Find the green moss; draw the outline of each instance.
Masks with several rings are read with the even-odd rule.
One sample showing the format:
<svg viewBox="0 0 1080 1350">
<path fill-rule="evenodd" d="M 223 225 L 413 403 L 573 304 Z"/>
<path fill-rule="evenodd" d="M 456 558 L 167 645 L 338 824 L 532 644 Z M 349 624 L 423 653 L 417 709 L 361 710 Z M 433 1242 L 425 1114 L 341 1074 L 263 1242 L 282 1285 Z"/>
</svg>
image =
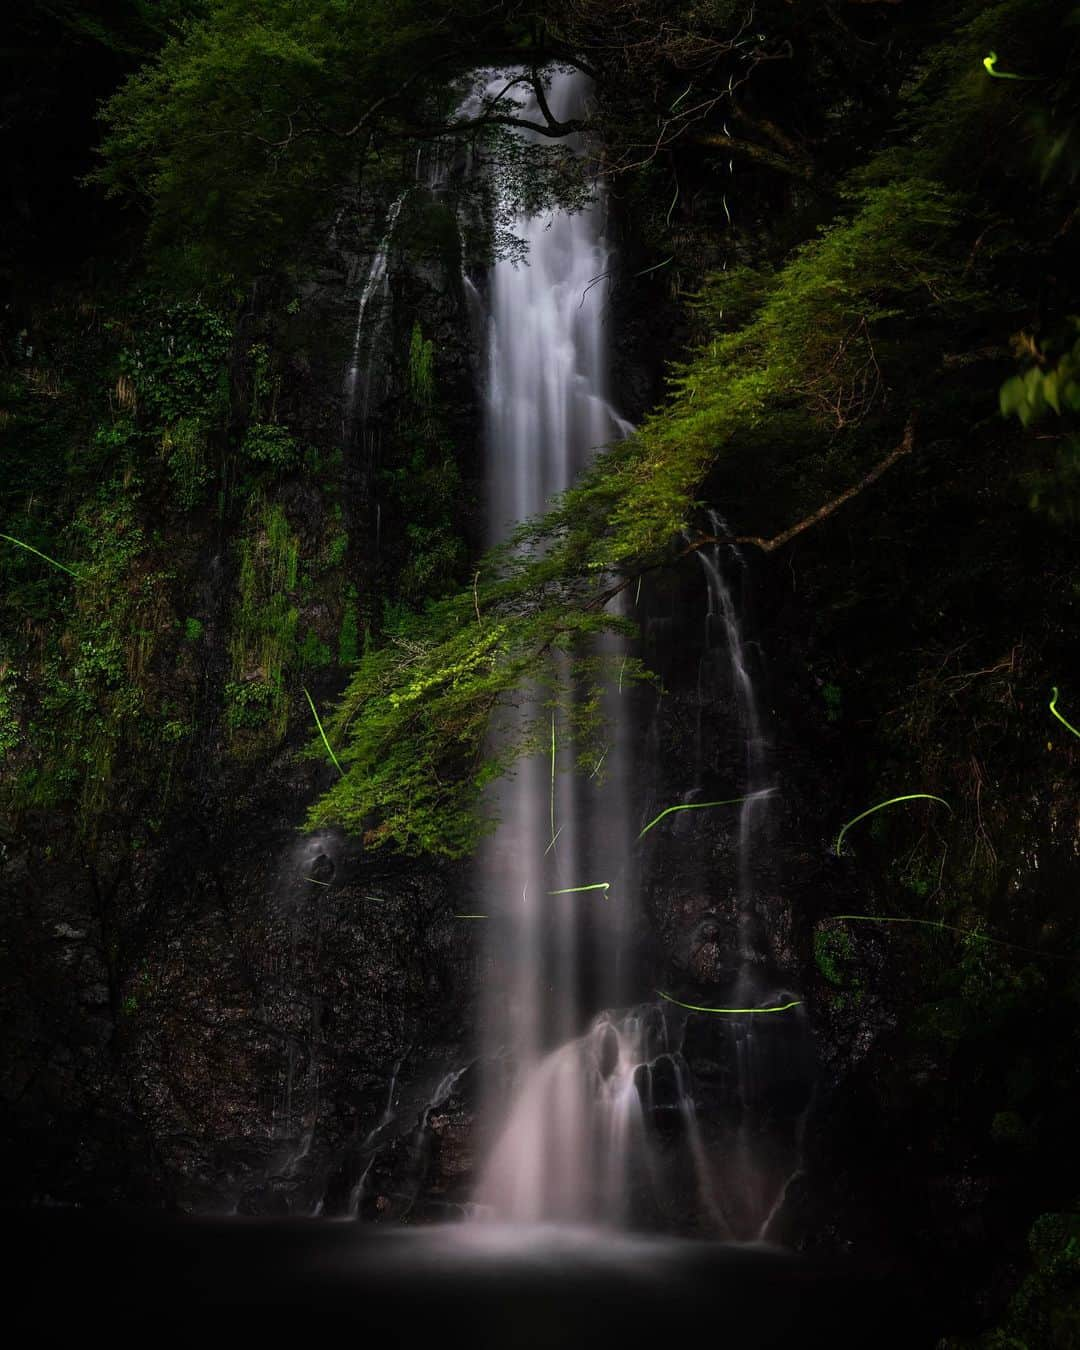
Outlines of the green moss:
<svg viewBox="0 0 1080 1350">
<path fill-rule="evenodd" d="M 0 761 L 18 747 L 22 739 L 22 731 L 16 709 L 13 672 L 4 664 L 0 662 Z"/>
<path fill-rule="evenodd" d="M 319 638 L 315 630 L 309 629 L 305 634 L 299 650 L 299 663 L 302 670 L 316 669 L 328 666 L 333 663 L 333 656 L 328 644 Z"/>
<path fill-rule="evenodd" d="M 24 743 L 12 760 L 11 803 L 16 810 L 76 799 L 82 827 L 89 832 L 108 803 L 117 757 L 123 747 L 137 745 L 154 726 L 150 666 L 160 643 L 174 626 L 167 593 L 173 575 L 160 566 L 139 517 L 141 483 L 131 475 L 104 485 L 79 508 L 72 530 L 72 552 L 79 556 L 78 580 L 72 582 L 32 681 L 33 698 L 26 703 Z"/>
<path fill-rule="evenodd" d="M 850 982 L 850 969 L 856 958 L 855 947 L 850 934 L 842 925 L 832 924 L 817 928 L 814 937 L 814 951 L 816 964 L 823 977 L 832 985 L 842 987 Z"/>
<path fill-rule="evenodd" d="M 238 544 L 237 598 L 233 608 L 229 646 L 232 675 L 226 689 L 227 720 L 235 734 L 234 745 L 239 749 L 255 749 L 248 733 L 257 732 L 274 743 L 284 734 L 287 722 L 286 671 L 296 662 L 298 611 L 296 600 L 299 577 L 299 543 L 281 506 L 256 497 L 249 510 L 249 528 Z"/>
<path fill-rule="evenodd" d="M 190 509 L 199 503 L 205 495 L 205 488 L 213 475 L 206 461 L 206 445 L 203 424 L 198 418 L 188 417 L 179 420 L 163 429 L 160 442 L 162 455 L 166 461 L 173 486 L 176 501 L 185 509 Z"/>
<path fill-rule="evenodd" d="M 478 801 L 477 777 L 480 748 L 489 717 L 520 679 L 559 683 L 551 665 L 553 651 L 618 621 L 604 614 L 601 597 L 615 575 L 633 576 L 670 560 L 670 541 L 689 527 L 702 478 L 714 462 L 736 464 L 746 439 L 791 443 L 794 425 L 804 443 L 872 422 L 892 444 L 902 430 L 885 412 L 883 362 L 902 336 L 923 349 L 927 324 L 962 303 L 972 307 L 975 291 L 963 271 L 958 232 L 961 203 L 938 183 L 910 175 L 901 181 L 849 189 L 845 213 L 772 273 L 731 269 L 710 278 L 699 301 L 704 315 L 720 316 L 735 288 L 743 324 L 731 329 L 728 318 L 673 375 L 671 401 L 632 436 L 602 454 L 546 517 L 521 528 L 516 556 L 498 552 L 478 562 L 479 585 L 404 625 L 400 636 L 414 655 L 404 665 L 389 653 L 379 660 L 378 697 L 372 697 L 376 660 L 357 677 L 346 699 L 349 733 L 359 745 L 379 745 L 382 763 L 396 735 L 403 736 L 402 757 L 444 788 L 432 797 L 452 805 L 444 823 L 432 817 L 419 833 L 433 842 L 452 836 L 463 847 L 467 801 Z M 420 437 L 392 474 L 391 485 L 406 509 L 418 493 L 424 499 L 416 512 L 404 509 L 410 551 L 401 571 L 403 596 L 421 596 L 460 564 L 452 533 L 425 515 L 454 466 L 433 457 Z M 402 843 L 390 821 L 417 821 L 417 800 L 408 800 L 409 773 L 401 773 L 402 797 L 386 781 L 375 799 L 359 768 L 316 809 L 313 819 L 369 820 L 372 813 L 387 813 L 373 838 Z M 452 688 L 456 712 L 451 718 L 435 713 Z M 859 441 L 857 455 L 880 457 L 880 447 Z M 787 516 L 803 505 L 775 494 Z M 818 475 L 811 494 L 819 499 L 830 485 Z M 844 479 L 859 471 L 858 458 L 843 463 Z M 500 633 L 505 657 L 489 646 L 495 632 Z M 427 724 L 422 755 L 413 736 Z M 418 847 L 418 833 L 409 825 L 409 847 Z"/>
<path fill-rule="evenodd" d="M 355 588 L 351 586 L 346 589 L 346 596 L 338 638 L 338 662 L 342 665 L 350 665 L 359 659 L 359 616 Z"/>
<path fill-rule="evenodd" d="M 420 325 L 416 322 L 411 330 L 408 369 L 408 385 L 410 394 L 418 406 L 425 408 L 430 407 L 434 393 L 434 344 L 429 340 L 424 339 Z"/>
</svg>

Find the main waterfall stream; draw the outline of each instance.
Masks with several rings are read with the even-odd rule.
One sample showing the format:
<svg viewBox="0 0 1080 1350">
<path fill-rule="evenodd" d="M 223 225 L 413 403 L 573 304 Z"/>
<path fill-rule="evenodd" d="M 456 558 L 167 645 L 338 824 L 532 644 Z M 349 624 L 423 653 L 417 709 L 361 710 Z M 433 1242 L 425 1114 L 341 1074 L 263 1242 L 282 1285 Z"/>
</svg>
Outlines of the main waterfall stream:
<svg viewBox="0 0 1080 1350">
<path fill-rule="evenodd" d="M 481 891 L 488 916 L 490 969 L 498 971 L 486 1009 L 487 1058 L 510 1057 L 514 1087 L 475 1199 L 481 1217 L 529 1223 L 560 1221 L 684 1228 L 695 1220 L 666 1214 L 672 1178 L 691 1193 L 709 1231 L 728 1237 L 761 1237 L 797 1159 L 773 1178 L 757 1171 L 752 1155 L 753 1077 L 762 1068 L 751 1027 L 742 1026 L 733 1046 L 739 1081 L 739 1119 L 721 1176 L 710 1164 L 699 1126 L 689 1072 L 680 1050 L 680 1019 L 627 972 L 627 936 L 637 904 L 632 787 L 645 768 L 634 760 L 631 697 L 616 684 L 607 692 L 612 734 L 601 774 L 584 778 L 569 771 L 575 747 L 559 716 L 552 714 L 550 753 L 525 759 L 495 798 L 499 827 L 481 862 Z M 485 389 L 489 539 L 500 543 L 516 523 L 541 514 L 555 496 L 570 487 L 597 448 L 633 430 L 613 407 L 609 386 L 609 257 L 603 184 L 587 208 L 521 217 L 515 227 L 527 246 L 526 260 L 500 259 L 491 272 Z M 733 702 L 748 762 L 732 771 L 745 779 L 736 861 L 739 922 L 749 917 L 751 856 L 765 787 L 760 720 L 734 607 L 722 579 L 720 558 L 700 554 L 707 578 L 707 647 L 722 622 L 733 678 Z M 553 75 L 548 102 L 562 119 L 579 116 L 589 88 L 582 75 Z M 747 951 L 734 992 L 741 1006 L 758 1006 L 762 994 Z M 534 689 L 528 714 L 536 715 L 544 693 Z M 620 639 L 610 638 L 606 654 L 618 660 Z"/>
<path fill-rule="evenodd" d="M 613 734 L 601 775 L 585 781 L 568 771 L 575 749 L 559 718 L 552 713 L 550 756 L 524 760 L 495 802 L 501 824 L 482 861 L 482 889 L 494 919 L 490 927 L 493 963 L 506 972 L 486 1013 L 490 1054 L 509 1048 L 518 1074 L 518 1092 L 477 1194 L 482 1213 L 522 1221 L 621 1218 L 627 1165 L 641 1136 L 640 1108 L 634 1082 L 636 1068 L 657 1053 L 656 1028 L 639 1016 L 600 1015 L 586 1032 L 589 1017 L 622 996 L 619 962 L 622 924 L 632 904 L 628 723 L 615 688 L 609 696 Z M 528 246 L 525 262 L 502 259 L 492 269 L 485 397 L 488 462 L 487 515 L 491 542 L 499 542 L 516 523 L 541 513 L 555 495 L 569 488 L 596 449 L 632 430 L 613 408 L 608 390 L 607 277 L 609 267 L 603 190 L 599 186 L 592 204 L 574 214 L 563 210 L 519 218 L 515 229 Z M 588 89 L 581 75 L 556 74 L 548 98 L 558 117 L 577 116 Z"/>
<path fill-rule="evenodd" d="M 569 771 L 575 747 L 560 717 L 552 712 L 550 755 L 526 758 L 497 795 L 498 829 L 482 860 L 482 891 L 489 916 L 491 968 L 499 970 L 486 1011 L 488 1060 L 509 1054 L 515 1086 L 476 1197 L 479 1216 L 515 1222 L 657 1223 L 669 1165 L 654 1147 L 657 1134 L 680 1136 L 680 1152 L 718 1232 L 726 1230 L 701 1139 L 688 1073 L 662 1005 L 632 1003 L 644 993 L 625 976 L 625 938 L 635 903 L 631 785 L 635 777 L 629 697 L 617 684 L 606 695 L 612 730 L 601 774 L 585 780 Z M 491 272 L 486 377 L 487 519 L 491 544 L 502 540 L 514 525 L 538 514 L 571 485 L 598 447 L 632 431 L 610 399 L 605 197 L 600 183 L 588 208 L 521 217 L 515 226 L 528 248 L 524 262 L 502 258 Z M 548 102 L 560 118 L 579 116 L 588 86 L 580 74 L 554 74 Z M 660 1116 L 674 1117 L 675 1129 L 656 1129 Z M 618 639 L 608 639 L 606 656 L 618 658 Z M 544 693 L 531 692 L 533 715 Z"/>
</svg>

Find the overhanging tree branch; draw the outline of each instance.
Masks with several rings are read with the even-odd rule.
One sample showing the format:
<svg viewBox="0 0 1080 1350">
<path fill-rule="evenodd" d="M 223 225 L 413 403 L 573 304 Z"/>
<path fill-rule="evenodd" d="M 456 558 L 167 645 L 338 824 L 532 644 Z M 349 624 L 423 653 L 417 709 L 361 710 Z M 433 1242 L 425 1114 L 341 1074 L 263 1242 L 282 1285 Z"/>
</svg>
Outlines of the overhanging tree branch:
<svg viewBox="0 0 1080 1350">
<path fill-rule="evenodd" d="M 773 538 L 743 535 L 720 537 L 712 535 L 700 535 L 672 558 L 662 559 L 641 566 L 592 598 L 585 607 L 590 610 L 600 609 L 646 574 L 680 560 L 705 547 L 717 545 L 745 545 L 757 547 L 764 553 L 774 552 L 807 530 L 828 518 L 847 502 L 873 484 L 899 460 L 909 454 L 914 447 L 914 418 L 909 418 L 900 444 L 872 469 L 854 484 L 813 513 Z"/>
<path fill-rule="evenodd" d="M 702 535 L 686 547 L 679 556 L 685 556 L 703 547 L 714 545 L 750 545 L 758 548 L 768 554 L 777 550 L 808 529 L 828 518 L 847 502 L 873 484 L 899 460 L 911 452 L 914 445 L 914 421 L 909 419 L 901 443 L 857 482 L 813 513 L 774 537 L 746 536 L 719 537 L 710 535 Z"/>
<path fill-rule="evenodd" d="M 813 166 L 805 161 L 790 159 L 768 148 L 752 142 L 717 133 L 703 132 L 693 138 L 697 144 L 724 150 L 734 155 L 744 156 L 765 166 L 807 182 L 812 181 L 815 175 Z"/>
</svg>

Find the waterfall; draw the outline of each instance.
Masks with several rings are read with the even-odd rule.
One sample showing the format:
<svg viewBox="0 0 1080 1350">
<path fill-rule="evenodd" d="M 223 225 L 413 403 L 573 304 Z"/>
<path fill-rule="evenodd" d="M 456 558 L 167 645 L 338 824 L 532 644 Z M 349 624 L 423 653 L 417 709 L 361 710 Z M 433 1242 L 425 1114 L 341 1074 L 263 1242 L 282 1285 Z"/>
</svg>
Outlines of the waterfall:
<svg viewBox="0 0 1080 1350">
<path fill-rule="evenodd" d="M 775 1103 L 779 1096 L 797 1094 L 812 1076 L 812 1058 L 801 1007 L 779 1024 L 767 1018 L 732 1019 L 729 1031 L 736 1071 L 735 1102 L 736 1123 L 720 1166 L 721 1203 L 731 1232 L 741 1238 L 764 1238 L 802 1164 L 802 1136 L 810 1097 L 808 1092 L 800 1109 L 786 1112 L 781 1126 L 777 1128 Z M 753 863 L 762 850 L 764 829 L 775 788 L 770 781 L 768 753 L 752 671 L 753 664 L 729 573 L 745 574 L 745 563 L 737 547 L 716 545 L 696 551 L 707 584 L 703 663 L 711 664 L 718 681 L 725 666 L 739 738 L 745 747 L 736 851 L 734 910 L 737 935 L 737 964 L 731 1004 L 741 1008 L 781 1004 L 793 997 L 768 973 L 770 957 L 759 910 L 764 901 L 756 892 Z M 721 539 L 732 532 L 716 511 L 707 512 L 712 537 Z"/>
<path fill-rule="evenodd" d="M 495 805 L 502 824 L 483 853 L 481 881 L 494 922 L 489 926 L 492 960 L 503 974 L 486 1010 L 491 1055 L 509 1049 L 519 1074 L 520 1089 L 480 1187 L 477 1201 L 502 1218 L 534 1220 L 588 1216 L 585 1175 L 599 1122 L 594 1065 L 600 1031 L 580 1038 L 594 1005 L 596 983 L 612 988 L 618 914 L 632 899 L 615 883 L 627 860 L 601 848 L 590 825 L 599 798 L 610 821 L 627 826 L 629 809 L 622 742 L 610 748 L 605 778 L 583 783 L 567 772 L 575 752 L 558 718 L 552 722 L 550 755 L 525 759 L 500 790 Z M 608 394 L 604 277 L 609 266 L 602 187 L 591 204 L 574 214 L 559 210 L 518 219 L 514 230 L 528 245 L 525 261 L 499 260 L 489 278 L 485 410 L 488 475 L 487 519 L 490 542 L 500 542 L 517 522 L 542 512 L 554 496 L 570 486 L 595 449 L 631 429 L 613 410 Z M 547 98 L 558 116 L 572 116 L 586 96 L 587 83 L 578 75 L 555 74 Z M 607 1073 L 600 1095 L 630 1130 L 624 1073 Z M 607 881 L 609 889 L 551 893 Z"/>
<path fill-rule="evenodd" d="M 364 379 L 361 379 L 361 358 L 363 341 L 365 336 L 365 317 L 372 299 L 377 291 L 386 292 L 389 279 L 389 257 L 395 227 L 407 196 L 412 189 L 408 187 L 393 201 L 388 209 L 382 233 L 360 294 L 350 360 L 346 370 L 343 393 L 346 438 L 359 415 L 362 421 L 366 416 L 370 382 L 370 362 L 373 358 L 378 334 L 377 330 L 368 337 L 369 357 L 369 369 Z M 363 411 L 360 410 L 361 387 L 363 391 Z"/>
<path fill-rule="evenodd" d="M 694 1150 L 697 1126 L 686 1068 L 662 1010 L 652 1005 L 615 1010 L 631 994 L 621 965 L 626 927 L 634 905 L 631 723 L 621 682 L 607 692 L 612 738 L 591 778 L 569 773 L 576 752 L 559 718 L 552 720 L 550 753 L 522 761 L 496 797 L 500 825 L 481 863 L 492 967 L 502 971 L 486 1009 L 490 1057 L 508 1049 L 516 1072 L 516 1089 L 477 1193 L 478 1212 L 514 1221 L 627 1221 L 638 1189 L 652 1195 L 663 1187 L 650 1146 L 661 1119 L 673 1114 Z M 490 542 L 500 542 L 517 522 L 543 511 L 553 496 L 569 487 L 597 448 L 633 430 L 612 407 L 609 391 L 605 280 L 610 266 L 602 184 L 591 205 L 573 214 L 560 210 L 517 220 L 516 231 L 528 244 L 526 262 L 498 261 L 490 274 L 486 386 L 486 441 L 489 455 L 487 516 Z M 576 116 L 588 90 L 581 75 L 555 74 L 547 97 L 557 116 Z M 604 653 L 617 664 L 624 640 L 607 638 Z"/>
</svg>

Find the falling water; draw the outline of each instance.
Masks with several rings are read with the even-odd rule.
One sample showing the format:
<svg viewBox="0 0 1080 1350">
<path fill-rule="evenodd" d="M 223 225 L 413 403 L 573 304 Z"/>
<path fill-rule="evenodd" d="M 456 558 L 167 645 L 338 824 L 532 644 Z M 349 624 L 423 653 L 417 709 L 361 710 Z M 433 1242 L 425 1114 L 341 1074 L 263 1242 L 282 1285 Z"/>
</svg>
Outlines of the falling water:
<svg viewBox="0 0 1080 1350">
<path fill-rule="evenodd" d="M 498 797 L 499 828 L 482 861 L 493 963 L 504 971 L 486 1017 L 493 1055 L 508 1047 L 517 1071 L 517 1089 L 477 1194 L 479 1208 L 504 1220 L 621 1220 L 627 1217 L 629 1178 L 649 1182 L 647 1139 L 656 1113 L 672 1109 L 696 1130 L 686 1068 L 673 1044 L 663 1012 L 655 1007 L 605 1012 L 629 994 L 620 964 L 626 920 L 633 903 L 630 722 L 620 705 L 630 696 L 615 686 L 608 693 L 613 738 L 592 776 L 583 779 L 569 772 L 576 753 L 560 717 L 552 720 L 550 753 L 524 761 Z M 614 411 L 609 397 L 605 285 L 609 267 L 603 191 L 599 186 L 592 204 L 574 214 L 559 210 L 518 220 L 516 231 L 528 244 L 527 262 L 499 261 L 490 278 L 486 427 L 489 462 L 488 522 L 492 543 L 501 540 L 515 523 L 542 511 L 553 496 L 569 487 L 597 447 L 627 434 L 632 427 Z M 558 116 L 574 116 L 588 89 L 580 75 L 555 74 L 548 99 Z M 620 640 L 611 638 L 605 653 L 617 661 Z"/>
<path fill-rule="evenodd" d="M 721 1204 L 730 1230 L 738 1237 L 766 1237 L 792 1178 L 801 1168 L 801 1146 L 813 1064 L 800 1007 L 780 1021 L 750 1017 L 733 1019 L 728 1027 L 736 1070 L 736 1124 L 720 1167 Z M 760 911 L 765 899 L 757 894 L 753 867 L 762 850 L 765 826 L 775 790 L 769 775 L 769 757 L 752 672 L 752 661 L 729 576 L 733 568 L 742 577 L 746 565 L 737 547 L 716 545 L 696 551 L 706 579 L 705 659 L 717 676 L 726 665 L 739 738 L 745 747 L 736 856 L 734 902 L 738 960 L 730 1005 L 741 1008 L 783 1004 L 795 996 L 776 985 Z M 720 539 L 731 533 L 716 511 L 708 512 L 712 537 Z M 774 1101 L 786 1095 L 789 1105 L 778 1126 Z M 791 1100 L 802 1105 L 792 1112 Z"/>
<path fill-rule="evenodd" d="M 634 752 L 630 694 L 619 680 L 607 693 L 612 738 L 593 777 L 569 773 L 577 754 L 561 716 L 551 719 L 549 752 L 522 760 L 493 803 L 501 823 L 480 860 L 491 982 L 486 1015 L 488 1061 L 509 1064 L 512 1089 L 476 1195 L 477 1214 L 521 1223 L 578 1222 L 686 1227 L 688 1209 L 710 1231 L 737 1238 L 762 1237 L 798 1162 L 787 1123 L 770 1135 L 772 1089 L 787 1070 L 787 1051 L 756 1017 L 731 1018 L 726 1029 L 737 1079 L 724 1138 L 705 1141 L 682 1048 L 686 1017 L 669 1004 L 637 1003 L 644 991 L 622 964 L 636 892 L 630 787 L 640 770 Z M 527 244 L 527 263 L 500 260 L 489 275 L 486 394 L 488 536 L 493 544 L 571 485 L 597 447 L 629 433 L 609 397 L 604 193 L 599 184 L 592 204 L 574 214 L 559 210 L 519 219 L 515 230 Z M 698 552 L 707 580 L 706 646 L 712 661 L 729 666 L 738 731 L 745 753 L 734 887 L 738 957 L 733 1006 L 755 1008 L 771 1001 L 753 880 L 753 865 L 770 790 L 766 749 L 748 653 L 719 550 Z M 580 75 L 556 74 L 548 98 L 557 116 L 576 116 L 588 90 Z M 513 735 L 515 718 L 535 719 L 545 696 L 534 688 L 494 734 Z M 609 638 L 605 654 L 617 664 L 623 639 Z"/>
<path fill-rule="evenodd" d="M 388 210 L 381 237 L 360 293 L 350 360 L 346 370 L 344 386 L 345 431 L 347 437 L 358 416 L 362 388 L 365 404 L 368 393 L 369 379 L 361 380 L 361 360 L 363 343 L 367 336 L 369 353 L 374 353 L 375 336 L 367 333 L 365 320 L 373 295 L 386 288 L 388 281 L 390 249 L 396 224 L 411 187 L 402 192 L 391 204 Z"/>
</svg>

